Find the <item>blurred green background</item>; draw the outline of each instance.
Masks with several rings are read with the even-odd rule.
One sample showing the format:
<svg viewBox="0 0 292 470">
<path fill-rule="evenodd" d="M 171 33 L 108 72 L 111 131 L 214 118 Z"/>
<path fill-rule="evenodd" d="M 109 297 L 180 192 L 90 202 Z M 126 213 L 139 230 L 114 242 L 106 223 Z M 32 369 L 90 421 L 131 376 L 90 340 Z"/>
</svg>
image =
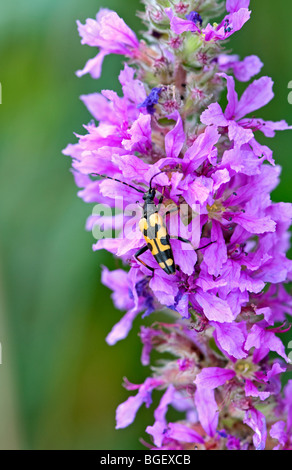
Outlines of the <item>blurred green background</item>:
<svg viewBox="0 0 292 470">
<path fill-rule="evenodd" d="M 102 252 L 92 253 L 93 236 L 83 228 L 92 208 L 80 200 L 70 172 L 70 160 L 60 152 L 70 142 L 75 142 L 73 131 L 82 133 L 82 125 L 91 119 L 80 99 L 79 95 L 109 88 L 119 90 L 117 77 L 122 61 L 121 57 L 106 57 L 101 80 L 96 81 L 87 76 L 78 79 L 75 74 L 94 53 L 90 47 L 80 45 L 75 20 L 94 16 L 101 5 L 116 10 L 135 31 L 140 31 L 141 25 L 134 12 L 141 6 L 137 0 L 109 0 L 103 4 L 98 0 L 17 0 L 0 4 L 0 42 L 2 98 L 0 109 L 0 221 L 0 337 L 3 363 L 0 367 L 0 449 L 143 449 L 138 439 L 144 436 L 145 423 L 152 424 L 152 411 L 141 409 L 135 424 L 124 430 L 115 431 L 115 407 L 129 395 L 121 386 L 123 376 L 139 384 L 149 372 L 140 365 L 141 346 L 138 336 L 139 319 L 128 339 L 110 348 L 104 338 L 122 314 L 113 308 L 109 290 L 100 285 L 100 264 L 116 267 L 112 257 Z M 251 0 L 252 19 L 229 43 L 239 55 L 257 54 L 265 64 L 262 72 L 275 80 L 275 99 L 260 113 L 263 118 L 276 120 L 285 119 L 292 124 L 292 106 L 288 104 L 288 84 L 292 77 L 291 0 L 273 1 L 257 2 Z M 277 162 L 283 166 L 282 183 L 273 195 L 275 201 L 291 201 L 291 133 L 280 133 L 270 142 Z"/>
</svg>

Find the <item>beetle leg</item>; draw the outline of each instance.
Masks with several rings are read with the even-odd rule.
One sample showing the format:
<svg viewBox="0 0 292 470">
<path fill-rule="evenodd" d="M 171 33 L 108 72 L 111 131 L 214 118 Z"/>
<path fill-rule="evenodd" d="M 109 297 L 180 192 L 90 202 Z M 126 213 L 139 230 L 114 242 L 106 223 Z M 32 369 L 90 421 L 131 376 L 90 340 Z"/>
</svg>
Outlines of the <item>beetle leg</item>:
<svg viewBox="0 0 292 470">
<path fill-rule="evenodd" d="M 186 243 L 192 244 L 191 241 L 182 237 L 178 236 L 177 238 L 178 240 L 183 242 Z"/>
<path fill-rule="evenodd" d="M 178 236 L 178 237 L 173 236 L 169 237 L 172 239 L 176 239 L 182 242 L 190 244 L 193 246 L 191 241 L 182 237 Z M 194 247 L 193 247 L 195 251 L 196 251 Z"/>
<path fill-rule="evenodd" d="M 181 241 L 182 242 L 187 243 L 192 245 L 192 242 L 189 240 L 179 236 L 177 237 L 169 237 L 172 239 L 177 239 Z M 215 241 L 213 241 L 204 246 L 199 248 L 194 249 L 194 251 L 202 250 L 202 249 L 206 248 L 212 244 L 217 242 Z"/>
<path fill-rule="evenodd" d="M 149 266 L 142 260 L 139 257 L 149 249 L 147 245 L 138 250 L 134 256 L 138 262 L 139 261 L 142 264 L 147 268 L 153 272 L 154 272 L 154 268 L 153 268 Z"/>
</svg>

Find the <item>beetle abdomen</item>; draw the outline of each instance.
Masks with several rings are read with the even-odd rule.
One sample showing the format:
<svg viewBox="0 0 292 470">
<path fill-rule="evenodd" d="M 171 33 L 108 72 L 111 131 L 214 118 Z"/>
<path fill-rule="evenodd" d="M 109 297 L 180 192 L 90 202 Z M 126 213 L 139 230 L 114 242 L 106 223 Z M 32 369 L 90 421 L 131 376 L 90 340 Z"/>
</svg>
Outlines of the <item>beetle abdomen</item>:
<svg viewBox="0 0 292 470">
<path fill-rule="evenodd" d="M 142 218 L 139 225 L 140 229 L 143 234 L 148 247 L 154 257 L 161 268 L 168 274 L 175 274 L 175 266 L 172 249 L 170 243 L 169 235 L 168 235 L 166 227 L 164 225 L 163 218 L 156 212 L 151 214 L 149 218 Z"/>
</svg>

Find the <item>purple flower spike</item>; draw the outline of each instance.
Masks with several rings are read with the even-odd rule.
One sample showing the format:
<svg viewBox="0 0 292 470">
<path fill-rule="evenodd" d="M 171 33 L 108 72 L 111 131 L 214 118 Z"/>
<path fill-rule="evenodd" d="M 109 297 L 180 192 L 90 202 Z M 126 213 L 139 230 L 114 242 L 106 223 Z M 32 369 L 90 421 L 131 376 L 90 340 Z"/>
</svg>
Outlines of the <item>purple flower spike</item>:
<svg viewBox="0 0 292 470">
<path fill-rule="evenodd" d="M 132 424 L 141 406 L 152 407 L 152 393 L 158 395 L 158 405 L 147 429 L 149 448 L 161 450 L 292 450 L 292 380 L 282 390 L 283 374 L 288 371 L 291 358 L 282 340 L 291 327 L 292 299 L 289 284 L 292 280 L 292 261 L 287 258 L 292 217 L 292 204 L 272 202 L 272 193 L 279 183 L 281 171 L 268 145 L 258 140 L 258 135 L 274 138 L 276 131 L 292 129 L 284 120 L 275 121 L 254 117 L 255 113 L 274 99 L 273 80 L 266 76 L 258 76 L 264 64 L 255 54 L 243 58 L 226 51 L 226 40 L 241 29 L 250 18 L 250 0 L 226 0 L 226 15 L 221 15 L 222 2 L 215 0 L 197 2 L 197 8 L 181 0 L 162 10 L 160 1 L 145 0 L 146 11 L 141 16 L 147 29 L 141 41 L 116 13 L 102 8 L 95 18 L 77 24 L 82 43 L 98 48 L 98 56 L 89 60 L 78 76 L 88 72 L 97 79 L 100 75 L 104 58 L 110 53 L 124 55 L 127 60 L 118 76 L 122 93 L 107 90 L 80 96 L 93 119 L 63 152 L 72 158 L 72 172 L 81 198 L 96 205 L 86 224 L 95 237 L 93 251 L 105 249 L 117 258 L 118 268 L 114 270 L 102 269 L 102 283 L 110 289 L 114 307 L 121 311 L 106 337 L 107 344 L 113 345 L 127 337 L 135 323 L 140 323 L 141 362 L 151 373 L 141 385 L 126 382 L 125 387 L 132 395 L 117 407 L 116 428 L 121 429 Z M 227 107 L 223 110 L 219 103 L 222 90 L 227 94 Z M 236 80 L 246 83 L 245 90 L 239 97 Z M 170 420 L 172 408 L 177 419 Z"/>
</svg>

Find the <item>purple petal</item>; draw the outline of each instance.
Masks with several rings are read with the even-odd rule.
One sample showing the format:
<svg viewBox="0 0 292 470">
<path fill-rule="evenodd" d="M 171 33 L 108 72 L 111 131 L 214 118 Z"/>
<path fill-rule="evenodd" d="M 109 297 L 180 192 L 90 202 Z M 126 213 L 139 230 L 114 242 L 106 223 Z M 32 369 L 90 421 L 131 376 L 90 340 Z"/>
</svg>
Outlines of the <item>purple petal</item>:
<svg viewBox="0 0 292 470">
<path fill-rule="evenodd" d="M 111 109 L 108 101 L 104 96 L 99 93 L 94 93 L 86 95 L 81 95 L 80 98 L 94 118 L 98 121 L 108 121 L 109 119 L 109 114 L 111 113 Z"/>
<path fill-rule="evenodd" d="M 232 324 L 226 323 L 221 323 L 221 324 L 212 321 L 211 325 L 215 327 L 215 335 L 216 342 L 223 351 L 223 352 L 227 353 L 229 357 L 232 357 L 237 359 L 241 359 L 245 358 L 248 354 L 244 350 L 244 345 L 246 338 L 245 325 L 240 323 Z"/>
<path fill-rule="evenodd" d="M 208 435 L 212 437 L 215 435 L 218 424 L 219 415 L 218 406 L 216 402 L 214 394 L 214 390 L 198 386 L 195 393 L 195 404 L 197 409 L 199 420 L 203 428 Z"/>
<path fill-rule="evenodd" d="M 194 270 L 197 260 L 197 252 L 193 249 L 192 245 L 173 239 L 171 241 L 175 262 L 181 269 L 185 274 L 189 275 L 189 276 L 193 274 Z"/>
<path fill-rule="evenodd" d="M 290 378 L 284 388 L 284 395 L 285 397 L 284 402 L 287 413 L 287 429 L 290 434 L 292 430 L 292 381 Z"/>
<path fill-rule="evenodd" d="M 160 401 L 159 405 L 156 409 L 154 413 L 155 420 L 160 421 L 166 422 L 165 419 L 169 404 L 173 401 L 176 391 L 175 387 L 171 384 L 170 384 L 167 389 L 165 393 L 163 395 Z"/>
<path fill-rule="evenodd" d="M 242 61 L 236 63 L 233 68 L 234 74 L 236 79 L 242 82 L 246 82 L 250 80 L 251 78 L 259 73 L 263 66 L 263 64 L 259 58 L 255 55 L 252 55 L 247 57 Z"/>
<path fill-rule="evenodd" d="M 229 435 L 228 434 L 226 446 L 227 450 L 241 450 L 241 444 L 240 439 L 236 438 L 235 436 Z"/>
<path fill-rule="evenodd" d="M 259 234 L 267 232 L 274 232 L 276 228 L 276 224 L 270 217 L 266 217 L 260 218 L 255 215 L 251 215 L 246 213 L 236 214 L 232 217 L 233 222 L 237 223 L 250 233 L 254 233 Z"/>
<path fill-rule="evenodd" d="M 133 57 L 139 47 L 139 43 L 135 34 L 117 14 L 117 13 L 107 9 L 101 9 L 97 15 L 96 20 L 90 19 L 88 18 L 84 26 L 77 20 L 78 31 L 82 39 L 81 43 L 100 48 L 100 52 L 95 58 L 88 61 L 84 69 L 77 72 L 78 77 L 85 74 L 89 72 L 94 78 L 99 78 L 101 71 L 103 58 L 110 53 L 120 54 Z"/>
<path fill-rule="evenodd" d="M 151 426 L 147 426 L 145 430 L 148 434 L 152 436 L 154 444 L 156 447 L 161 448 L 163 442 L 166 437 L 167 428 L 167 424 L 164 423 L 160 421 L 155 421 L 155 423 Z"/>
<path fill-rule="evenodd" d="M 89 151 L 83 149 L 81 153 L 80 159 L 73 160 L 72 167 L 82 174 L 91 175 L 97 173 L 106 175 L 111 176 L 117 176 L 118 169 L 111 161 L 112 155 L 116 153 L 121 154 L 127 153 L 123 149 L 119 149 L 115 147 L 101 146 L 102 147 L 95 151 L 87 150 Z M 104 179 L 98 181 L 88 178 L 88 183 L 86 186 L 92 185 L 96 190 L 97 194 L 101 193 L 100 192 L 100 187 Z M 73 159 L 76 157 L 72 156 Z"/>
<path fill-rule="evenodd" d="M 231 29 L 229 33 L 225 35 L 225 38 L 227 38 L 233 34 L 235 32 L 239 31 L 246 22 L 250 19 L 251 11 L 244 7 L 242 7 L 238 10 L 236 10 L 230 14 L 225 17 L 223 21 L 224 22 L 226 18 L 228 18 Z"/>
<path fill-rule="evenodd" d="M 131 128 L 127 132 L 128 135 L 126 139 L 123 139 L 122 144 L 125 149 L 133 152 L 146 153 L 150 150 L 152 146 L 151 139 L 151 117 L 149 114 L 143 115 L 145 114 L 140 114 L 137 120 L 133 123 Z M 141 159 L 136 158 L 140 161 Z"/>
<path fill-rule="evenodd" d="M 217 150 L 214 145 L 219 141 L 220 135 L 217 130 L 215 126 L 208 126 L 202 134 L 200 134 L 192 145 L 186 152 L 183 159 L 184 170 L 190 172 L 196 169 L 207 159 L 210 161 L 217 156 Z"/>
<path fill-rule="evenodd" d="M 231 177 L 228 170 L 225 167 L 224 169 L 215 171 L 211 176 L 214 182 L 214 191 L 216 191 L 220 188 L 222 184 L 228 183 L 230 181 Z"/>
<path fill-rule="evenodd" d="M 264 415 L 259 411 L 253 408 L 247 410 L 245 416 L 244 423 L 253 429 L 255 433 L 253 437 L 253 442 L 256 450 L 264 450 L 267 436 L 266 424 L 266 420 Z"/>
<path fill-rule="evenodd" d="M 145 181 L 145 176 L 150 167 L 148 164 L 144 163 L 142 159 L 134 155 L 120 155 L 116 154 L 111 159 L 114 164 L 119 168 L 123 175 L 125 179 L 131 182 L 135 179 L 137 181 L 144 183 Z M 129 145 L 137 145 L 133 142 L 137 139 L 133 138 L 133 139 Z M 140 140 L 143 141 L 142 135 Z M 149 117 L 146 114 L 145 117 Z M 144 144 L 146 141 L 145 137 Z"/>
<path fill-rule="evenodd" d="M 235 85 L 234 78 L 231 76 L 227 75 L 224 73 L 218 73 L 217 75 L 222 77 L 226 79 L 227 81 L 227 96 L 228 104 L 224 113 L 227 120 L 233 119 L 237 111 L 238 101 L 238 96 L 235 90 Z"/>
<path fill-rule="evenodd" d="M 204 252 L 204 261 L 208 268 L 208 273 L 212 275 L 218 276 L 220 273 L 223 265 L 227 260 L 227 250 L 225 240 L 222 233 L 221 224 L 214 219 L 212 223 L 211 234 L 211 239 L 214 243 L 207 248 Z"/>
<path fill-rule="evenodd" d="M 265 307 L 257 309 L 256 310 L 256 314 L 259 315 L 263 315 L 265 320 L 266 321 L 268 325 L 273 325 L 274 323 L 273 313 L 270 307 Z"/>
<path fill-rule="evenodd" d="M 113 328 L 106 338 L 106 342 L 110 345 L 114 345 L 115 344 L 119 341 L 127 337 L 128 334 L 132 327 L 134 319 L 136 318 L 140 311 L 140 309 L 135 308 L 130 310 L 129 310 Z"/>
<path fill-rule="evenodd" d="M 248 350 L 253 347 L 255 348 L 254 355 L 254 360 L 257 364 L 261 360 L 271 351 L 275 351 L 289 363 L 290 361 L 285 352 L 285 348 L 281 340 L 277 337 L 273 331 L 264 330 L 264 329 L 255 324 L 251 329 L 248 335 L 245 345 L 245 349 Z"/>
<path fill-rule="evenodd" d="M 247 150 L 240 149 L 241 142 L 237 140 L 236 144 L 236 148 L 231 149 L 224 152 L 221 164 L 222 166 L 226 166 L 231 174 L 235 174 L 232 172 L 241 173 L 250 176 L 252 176 L 256 174 L 260 174 L 261 170 L 262 160 L 255 157 L 254 152 Z"/>
<path fill-rule="evenodd" d="M 265 159 L 272 165 L 275 166 L 275 162 L 273 158 L 273 154 L 272 150 L 268 147 L 264 145 L 259 144 L 256 140 L 255 138 L 254 138 L 250 140 L 249 144 L 252 148 L 254 155 L 257 156 L 260 163 Z"/>
<path fill-rule="evenodd" d="M 172 276 L 167 275 L 164 271 L 160 269 L 156 269 L 152 278 L 149 283 L 149 285 L 152 290 L 161 303 L 165 305 L 175 305 L 175 298 L 178 293 L 178 286 L 176 280 L 172 277 L 171 281 L 169 278 Z"/>
<path fill-rule="evenodd" d="M 224 369 L 217 367 L 209 367 L 203 369 L 196 377 L 194 383 L 201 388 L 215 389 L 217 387 L 222 385 L 226 383 L 226 381 L 231 380 L 236 374 L 234 370 L 228 369 Z"/>
<path fill-rule="evenodd" d="M 241 312 L 243 304 L 244 306 L 248 301 L 248 294 L 246 291 L 242 292 L 238 289 L 234 289 L 226 295 L 225 300 L 228 305 L 233 313 L 233 318 L 235 319 Z"/>
<path fill-rule="evenodd" d="M 207 272 L 206 271 L 204 261 L 201 265 L 201 270 L 200 275 L 196 281 L 196 285 L 201 288 L 204 292 L 206 292 L 213 289 L 217 289 L 220 287 L 226 286 L 227 284 L 227 280 L 223 278 L 221 278 L 221 276 L 217 279 L 212 276 Z"/>
<path fill-rule="evenodd" d="M 242 8 L 248 8 L 250 3 L 250 0 L 226 0 L 226 11 L 232 13 L 236 12 Z"/>
<path fill-rule="evenodd" d="M 230 140 L 230 141 L 234 141 L 234 145 L 235 147 L 240 149 L 243 145 L 249 142 L 254 136 L 254 135 L 251 129 L 246 129 L 237 124 L 234 120 L 229 122 L 228 131 L 228 136 Z M 254 160 L 256 160 L 255 157 Z"/>
<path fill-rule="evenodd" d="M 260 79 L 256 80 L 251 84 L 248 87 L 242 95 L 239 101 L 236 111 L 236 119 L 240 119 L 249 114 L 263 107 L 273 99 L 274 95 L 272 90 L 273 86 L 273 81 L 268 77 L 261 77 Z"/>
<path fill-rule="evenodd" d="M 265 282 L 263 282 L 263 280 L 255 278 L 251 276 L 246 272 L 242 272 L 240 278 L 240 283 L 239 288 L 243 293 L 246 289 L 248 292 L 255 293 L 259 293 L 263 290 L 265 286 Z"/>
<path fill-rule="evenodd" d="M 195 295 L 196 300 L 203 310 L 206 317 L 211 321 L 215 321 L 220 323 L 231 322 L 234 320 L 234 316 L 227 302 L 214 295 L 207 292 L 200 293 L 199 290 Z"/>
<path fill-rule="evenodd" d="M 146 99 L 147 95 L 143 83 L 139 80 L 134 78 L 135 73 L 135 69 L 132 68 L 125 64 L 124 69 L 120 72 L 119 76 L 119 80 L 122 86 L 123 93 L 126 98 L 132 102 L 133 102 L 136 107 Z"/>
<path fill-rule="evenodd" d="M 98 240 L 97 243 L 92 246 L 93 251 L 97 251 L 102 249 L 106 249 L 108 251 L 113 254 L 116 254 L 118 250 L 121 243 L 121 240 L 119 239 L 100 239 L 102 240 Z"/>
<path fill-rule="evenodd" d="M 167 8 L 164 10 L 170 21 L 170 27 L 172 31 L 176 34 L 181 34 L 184 32 L 189 31 L 194 32 L 198 31 L 199 32 L 200 30 L 193 21 L 189 20 L 183 19 L 174 15 L 172 8 Z"/>
<path fill-rule="evenodd" d="M 225 117 L 222 109 L 218 102 L 209 105 L 207 109 L 202 113 L 200 119 L 202 123 L 207 125 L 210 126 L 212 125 L 220 127 L 224 127 L 228 126 L 228 121 Z"/>
<path fill-rule="evenodd" d="M 80 77 L 88 73 L 95 79 L 96 79 L 100 78 L 102 69 L 103 61 L 105 56 L 109 53 L 103 50 L 102 50 L 93 58 L 88 60 L 85 65 L 83 69 L 81 70 L 76 71 L 76 76 Z"/>
<path fill-rule="evenodd" d="M 104 180 L 100 182 L 100 192 L 104 197 L 108 197 L 114 199 L 123 198 L 130 203 L 137 201 L 137 191 L 134 189 L 126 186 L 122 184 L 118 181 L 113 181 L 108 179 L 104 179 Z M 116 161 L 118 161 L 118 157 L 116 155 Z"/>
<path fill-rule="evenodd" d="M 100 24 L 103 17 L 111 13 L 111 10 L 103 8 L 101 8 L 96 16 L 96 20 L 89 18 L 84 25 L 77 21 L 77 25 L 79 34 L 81 38 L 81 44 L 86 44 L 93 47 L 100 47 Z"/>
<path fill-rule="evenodd" d="M 150 354 L 154 346 L 153 343 L 153 338 L 160 335 L 161 334 L 158 330 L 148 327 L 146 327 L 142 325 L 141 328 L 140 333 L 140 337 L 143 344 L 143 347 L 141 357 L 141 362 L 143 366 L 149 365 L 150 361 Z"/>
<path fill-rule="evenodd" d="M 213 182 L 210 178 L 203 176 L 199 176 L 193 181 L 188 185 L 186 191 L 183 192 L 183 195 L 186 201 L 191 207 L 199 202 L 202 206 L 206 202 L 213 189 Z"/>
<path fill-rule="evenodd" d="M 103 284 L 113 291 L 112 297 L 115 305 L 117 309 L 123 310 L 127 310 L 133 307 L 133 298 L 130 298 L 129 293 L 130 291 L 128 279 L 128 273 L 122 269 L 118 269 L 113 271 L 109 271 L 106 267 L 103 267 L 101 281 Z"/>
<path fill-rule="evenodd" d="M 238 56 L 234 55 L 220 54 L 218 57 L 218 66 L 220 71 L 224 72 L 229 70 L 233 70 L 234 75 L 236 79 L 240 81 L 245 82 L 249 81 L 251 78 L 259 73 L 263 65 L 263 64 L 257 56 L 253 55 L 246 57 L 244 60 L 240 61 Z"/>
<path fill-rule="evenodd" d="M 181 314 L 182 318 L 188 318 L 190 317 L 189 308 L 189 294 L 187 293 L 185 294 L 184 294 L 178 302 L 175 307 L 176 310 Z"/>
<path fill-rule="evenodd" d="M 203 34 L 205 34 L 205 41 L 218 40 L 224 40 L 228 38 L 237 31 L 239 31 L 245 23 L 249 20 L 251 12 L 246 8 L 241 8 L 241 9 L 232 13 L 226 16 L 219 25 L 215 27 L 209 24 L 208 24 L 206 28 L 202 29 Z M 228 20 L 228 28 L 226 23 Z"/>
<path fill-rule="evenodd" d="M 146 432 L 151 435 L 152 435 L 154 443 L 157 447 L 161 447 L 164 439 L 166 438 L 167 424 L 165 417 L 168 409 L 169 404 L 171 404 L 174 399 L 175 394 L 176 390 L 172 384 L 170 384 L 161 399 L 159 405 L 154 412 L 155 422 L 153 426 L 149 426 L 146 428 Z"/>
<path fill-rule="evenodd" d="M 289 126 L 285 120 L 278 121 L 276 122 L 259 120 L 260 124 L 259 130 L 263 132 L 266 137 L 270 137 L 271 138 L 275 136 L 275 131 L 291 130 L 292 126 Z"/>
<path fill-rule="evenodd" d="M 167 436 L 168 438 L 176 440 L 180 442 L 195 443 L 199 443 L 203 445 L 204 441 L 203 437 L 194 430 L 187 426 L 181 423 L 169 423 L 168 426 Z"/>
<path fill-rule="evenodd" d="M 82 159 L 82 153 L 84 152 L 84 148 L 78 143 L 76 144 L 68 144 L 65 149 L 61 150 L 64 155 L 71 156 L 73 160 L 74 159 L 75 159 L 79 161 Z M 78 187 L 84 187 L 84 185 L 81 185 L 77 184 Z M 78 177 L 78 175 L 74 175 L 78 172 L 73 172 L 74 176 Z M 90 180 L 87 177 L 88 181 Z"/>
<path fill-rule="evenodd" d="M 100 36 L 103 42 L 102 47 L 108 48 L 109 51 L 119 54 L 123 54 L 127 55 L 129 48 L 135 49 L 139 47 L 139 43 L 135 34 L 126 24 L 123 19 L 119 17 L 117 13 L 113 11 L 109 11 L 107 14 L 102 16 L 100 23 Z"/>
<path fill-rule="evenodd" d="M 139 391 L 136 396 L 132 396 L 128 398 L 125 402 L 119 405 L 116 411 L 116 429 L 124 428 L 131 424 L 134 420 L 137 412 L 144 402 L 146 406 L 150 406 L 151 402 L 151 396 L 152 390 L 161 384 L 161 380 L 149 378 L 140 386 Z"/>
<path fill-rule="evenodd" d="M 166 134 L 165 139 L 165 148 L 167 157 L 174 158 L 178 157 L 183 146 L 185 141 L 185 135 L 182 120 L 180 115 L 178 111 L 175 112 L 168 116 L 168 119 L 176 120 L 176 124 L 173 129 Z"/>
<path fill-rule="evenodd" d="M 245 381 L 245 394 L 246 396 L 259 397 L 261 401 L 262 400 L 266 400 L 270 395 L 270 392 L 259 391 L 257 387 L 255 386 L 251 380 L 246 378 Z"/>
<path fill-rule="evenodd" d="M 272 425 L 270 431 L 270 435 L 273 439 L 277 439 L 278 440 L 280 445 L 283 447 L 288 439 L 288 434 L 286 430 L 286 423 L 283 421 L 278 421 Z"/>
<path fill-rule="evenodd" d="M 277 375 L 281 374 L 285 372 L 287 368 L 285 365 L 283 366 L 277 362 L 275 362 L 274 364 L 273 362 L 271 369 L 267 372 L 266 377 L 266 382 L 269 382 L 271 378 L 272 378 Z"/>
</svg>

